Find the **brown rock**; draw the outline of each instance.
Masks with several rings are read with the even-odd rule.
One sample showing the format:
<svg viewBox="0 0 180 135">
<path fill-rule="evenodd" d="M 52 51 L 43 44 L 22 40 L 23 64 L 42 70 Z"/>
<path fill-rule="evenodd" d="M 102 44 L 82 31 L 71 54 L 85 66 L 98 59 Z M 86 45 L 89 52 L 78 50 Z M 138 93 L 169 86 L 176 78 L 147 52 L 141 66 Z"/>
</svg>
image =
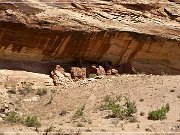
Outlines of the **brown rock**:
<svg viewBox="0 0 180 135">
<path fill-rule="evenodd" d="M 107 74 L 105 73 L 105 69 L 101 66 L 100 65 L 98 69 L 97 67 L 97 75 L 99 76 Z"/>
<path fill-rule="evenodd" d="M 118 74 L 118 70 L 117 70 L 113 68 L 112 70 L 111 68 L 111 74 L 113 75 L 117 75 Z"/>
<path fill-rule="evenodd" d="M 106 70 L 106 75 L 115 75 L 119 74 L 119 69 L 111 66 L 110 65 L 107 71 Z"/>
<path fill-rule="evenodd" d="M 72 78 L 76 80 L 81 79 L 87 78 L 86 77 L 86 68 L 72 67 L 71 68 L 71 74 Z"/>
<path fill-rule="evenodd" d="M 51 76 L 53 80 L 54 85 L 56 86 L 63 85 L 68 82 L 71 81 L 71 78 L 68 73 L 65 73 L 63 68 L 59 65 L 56 65 L 55 69 L 51 72 Z"/>
<path fill-rule="evenodd" d="M 64 67 L 63 69 L 60 65 L 56 65 L 55 70 L 53 71 L 57 71 L 62 73 L 63 75 L 64 73 Z"/>
<path fill-rule="evenodd" d="M 105 75 L 106 74 L 105 69 L 101 66 L 91 65 L 93 66 L 87 69 L 88 70 L 87 72 L 88 76 L 90 74 L 95 74 L 99 76 Z"/>
</svg>

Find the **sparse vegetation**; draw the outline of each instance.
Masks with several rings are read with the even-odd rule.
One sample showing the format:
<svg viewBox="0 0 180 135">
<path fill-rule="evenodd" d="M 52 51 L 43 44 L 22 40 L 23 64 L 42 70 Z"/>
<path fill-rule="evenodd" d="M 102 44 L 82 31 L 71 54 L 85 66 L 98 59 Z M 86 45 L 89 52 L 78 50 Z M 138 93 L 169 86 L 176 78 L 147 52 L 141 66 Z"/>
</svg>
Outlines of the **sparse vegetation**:
<svg viewBox="0 0 180 135">
<path fill-rule="evenodd" d="M 51 89 L 51 95 L 49 100 L 46 104 L 46 106 L 52 103 L 53 99 L 53 91 Z"/>
<path fill-rule="evenodd" d="M 77 119 L 83 116 L 83 113 L 84 107 L 79 107 L 81 108 L 78 108 L 73 117 L 75 119 Z"/>
<path fill-rule="evenodd" d="M 129 99 L 126 99 L 126 104 L 125 102 L 126 110 L 125 108 L 126 116 L 133 116 L 131 115 L 137 112 L 137 108 L 134 101 L 130 101 Z"/>
<path fill-rule="evenodd" d="M 142 102 L 145 100 L 143 99 L 138 100 L 141 102 Z"/>
<path fill-rule="evenodd" d="M 163 106 L 159 109 L 152 111 L 151 110 L 148 114 L 148 119 L 151 120 L 162 120 L 166 119 L 166 114 L 169 110 L 170 108 L 169 104 L 166 104 L 166 106 Z"/>
<path fill-rule="evenodd" d="M 31 85 L 29 84 L 24 84 L 22 88 L 23 89 L 20 89 L 18 90 L 21 95 L 25 95 L 29 93 L 33 90 Z"/>
<path fill-rule="evenodd" d="M 16 94 L 16 90 L 15 86 L 12 86 L 7 92 L 7 93 L 12 94 Z"/>
<path fill-rule="evenodd" d="M 77 123 L 77 127 L 83 127 L 85 126 L 81 123 Z"/>
<path fill-rule="evenodd" d="M 13 124 L 13 123 L 20 124 L 24 124 L 28 127 L 40 127 L 41 125 L 41 124 L 37 118 L 36 116 L 30 116 L 26 117 L 25 121 L 23 118 L 24 117 L 19 116 L 19 114 L 17 112 L 13 111 L 11 111 L 11 113 L 10 111 L 5 119 L 5 121 L 9 122 Z"/>
<path fill-rule="evenodd" d="M 14 111 L 12 111 L 8 113 L 6 119 L 5 117 L 5 121 L 9 122 L 13 124 L 14 123 L 20 123 L 24 120 L 18 115 L 18 113 Z"/>
<path fill-rule="evenodd" d="M 41 125 L 41 124 L 36 116 L 27 116 L 26 120 L 25 118 L 24 124 L 28 127 L 40 127 Z"/>
<path fill-rule="evenodd" d="M 47 89 L 45 88 L 38 88 L 37 91 L 36 95 L 43 96 L 47 94 Z"/>
<path fill-rule="evenodd" d="M 121 120 L 125 119 L 131 121 L 129 122 L 133 122 L 137 121 L 135 117 L 132 115 L 137 112 L 137 109 L 134 100 L 133 102 L 131 101 L 127 98 L 125 98 L 125 104 L 121 105 L 120 102 L 120 97 L 112 98 L 110 96 L 106 96 L 104 100 L 105 102 L 105 104 L 101 105 L 100 109 L 103 110 L 111 110 L 112 112 L 112 114 L 108 117 L 116 118 L 120 118 Z"/>
<path fill-rule="evenodd" d="M 89 78 L 96 78 L 98 76 L 95 74 L 89 74 Z"/>
</svg>

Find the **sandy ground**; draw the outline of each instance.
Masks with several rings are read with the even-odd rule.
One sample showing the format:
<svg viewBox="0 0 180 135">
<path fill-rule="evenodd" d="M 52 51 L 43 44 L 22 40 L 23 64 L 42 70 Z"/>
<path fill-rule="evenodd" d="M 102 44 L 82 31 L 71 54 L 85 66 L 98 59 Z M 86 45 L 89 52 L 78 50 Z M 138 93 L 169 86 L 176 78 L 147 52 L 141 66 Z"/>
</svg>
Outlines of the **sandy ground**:
<svg viewBox="0 0 180 135">
<path fill-rule="evenodd" d="M 52 127 L 51 133 L 59 133 L 66 132 L 70 134 L 76 133 L 83 134 L 148 134 L 146 133 L 155 134 L 180 134 L 180 75 L 169 76 L 165 75 L 161 76 L 157 75 L 146 75 L 142 74 L 134 75 L 127 75 L 127 74 L 115 76 L 106 76 L 102 79 L 97 79 L 92 81 L 82 80 L 63 85 L 63 86 L 54 87 L 51 79 L 48 75 L 29 72 L 22 71 L 0 70 L 0 74 L 1 78 L 0 83 L 0 103 L 1 107 L 4 103 L 12 105 L 18 112 L 24 116 L 31 115 L 35 115 L 40 119 L 42 126 L 38 129 L 39 133 L 35 131 L 35 128 L 31 128 L 24 126 L 21 124 L 10 124 L 0 121 L 0 133 L 8 134 L 9 133 L 17 132 L 21 134 L 43 134 L 44 131 L 50 127 Z M 135 115 L 138 121 L 134 123 L 123 121 L 119 120 L 115 126 L 114 122 L 114 118 L 106 118 L 108 111 L 101 111 L 97 108 L 102 104 L 105 95 L 127 97 L 136 103 L 138 111 Z M 35 94 L 35 90 L 23 96 L 18 93 L 14 94 L 8 94 L 7 91 L 12 85 L 20 84 L 20 82 L 26 82 L 32 84 L 34 89 L 39 87 L 47 89 L 48 93 L 41 97 Z M 170 106 L 170 110 L 167 114 L 167 119 L 160 121 L 161 120 L 156 121 L 148 120 L 147 117 L 149 111 L 159 108 L 168 103 Z M 85 105 L 82 118 L 74 120 L 73 117 L 77 109 Z M 82 123 L 84 127 L 77 127 L 78 123 Z M 145 116 L 140 116 L 140 112 L 144 112 Z M 59 115 L 65 110 L 66 115 Z M 49 103 L 51 99 L 53 101 L 50 103 Z"/>
</svg>

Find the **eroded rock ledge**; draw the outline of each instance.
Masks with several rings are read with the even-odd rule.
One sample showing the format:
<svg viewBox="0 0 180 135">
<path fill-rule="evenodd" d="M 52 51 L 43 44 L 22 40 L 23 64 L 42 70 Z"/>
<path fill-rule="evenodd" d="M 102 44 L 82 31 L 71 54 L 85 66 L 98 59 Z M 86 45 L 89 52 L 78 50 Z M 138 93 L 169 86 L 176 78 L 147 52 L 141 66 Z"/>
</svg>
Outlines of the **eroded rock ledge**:
<svg viewBox="0 0 180 135">
<path fill-rule="evenodd" d="M 150 4 L 148 9 L 148 4 L 144 5 L 144 6 L 137 3 L 132 4 L 113 4 L 109 2 L 101 1 L 102 3 L 87 4 L 85 3 L 78 3 L 63 5 L 49 5 L 46 3 L 34 3 L 30 0 L 28 0 L 27 3 L 23 3 L 25 7 L 24 9 L 15 3 L 1 4 L 0 7 L 1 16 L 0 23 L 0 54 L 1 58 L 5 59 L 40 61 L 50 61 L 57 60 L 61 62 L 70 62 L 76 59 L 88 60 L 96 62 L 110 61 L 114 66 L 118 66 L 122 64 L 127 64 L 134 67 L 137 71 L 141 72 L 157 74 L 162 74 L 166 73 L 171 74 L 180 74 L 180 25 L 178 21 L 179 14 L 178 10 L 179 5 L 168 1 L 166 6 L 159 3 L 159 6 L 153 8 Z M 172 9 L 172 5 L 177 8 L 177 11 Z M 112 7 L 116 7 L 113 11 Z M 171 11 L 171 15 L 167 13 Z M 167 6 L 169 3 L 171 6 Z M 138 8 L 140 5 L 142 8 Z M 137 7 L 139 10 L 135 10 Z"/>
</svg>

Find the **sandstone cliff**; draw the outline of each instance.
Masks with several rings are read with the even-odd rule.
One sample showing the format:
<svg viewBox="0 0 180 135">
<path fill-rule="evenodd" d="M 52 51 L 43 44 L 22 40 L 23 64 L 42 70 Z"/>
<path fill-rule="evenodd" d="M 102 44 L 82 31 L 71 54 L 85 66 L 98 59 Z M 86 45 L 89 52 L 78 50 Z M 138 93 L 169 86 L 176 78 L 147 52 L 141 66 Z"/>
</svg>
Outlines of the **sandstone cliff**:
<svg viewBox="0 0 180 135">
<path fill-rule="evenodd" d="M 180 4 L 175 0 L 154 0 L 153 2 L 149 0 L 86 0 L 82 1 L 78 0 L 75 1 L 71 0 L 1 0 L 0 7 L 0 55 L 1 59 L 25 60 L 38 61 L 49 61 L 56 60 L 64 62 L 78 58 L 97 62 L 106 61 L 111 61 L 116 66 L 126 63 L 129 65 L 134 67 L 137 71 L 149 73 L 162 74 L 166 73 L 171 74 L 180 74 Z"/>
</svg>

